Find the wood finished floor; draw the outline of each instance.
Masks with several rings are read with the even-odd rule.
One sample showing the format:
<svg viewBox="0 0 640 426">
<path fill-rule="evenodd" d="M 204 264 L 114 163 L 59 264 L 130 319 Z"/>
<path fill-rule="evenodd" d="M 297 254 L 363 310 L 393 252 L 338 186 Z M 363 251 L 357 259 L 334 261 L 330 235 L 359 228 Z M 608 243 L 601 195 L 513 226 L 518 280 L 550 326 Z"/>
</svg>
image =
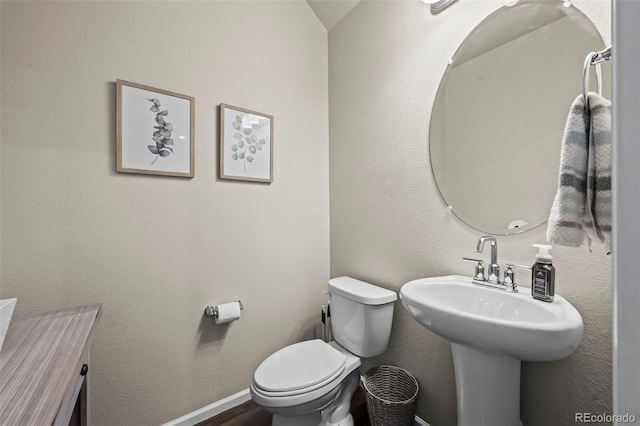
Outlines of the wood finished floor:
<svg viewBox="0 0 640 426">
<path fill-rule="evenodd" d="M 196 426 L 271 426 L 272 415 L 263 410 L 251 400 L 224 412 L 216 416 L 197 424 Z M 363 388 L 358 388 L 354 394 L 351 405 L 351 413 L 354 418 L 355 426 L 370 426 L 366 405 L 366 396 Z"/>
</svg>

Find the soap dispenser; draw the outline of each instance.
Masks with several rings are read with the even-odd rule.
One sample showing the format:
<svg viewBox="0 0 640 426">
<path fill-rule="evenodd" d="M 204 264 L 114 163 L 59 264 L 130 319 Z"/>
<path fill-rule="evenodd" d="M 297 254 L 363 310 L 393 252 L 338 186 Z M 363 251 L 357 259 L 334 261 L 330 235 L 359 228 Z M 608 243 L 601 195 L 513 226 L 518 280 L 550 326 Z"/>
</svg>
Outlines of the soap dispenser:
<svg viewBox="0 0 640 426">
<path fill-rule="evenodd" d="M 552 264 L 552 257 L 549 253 L 549 249 L 553 249 L 551 245 L 539 244 L 533 244 L 533 246 L 538 248 L 539 252 L 536 256 L 536 261 L 532 268 L 532 277 L 531 290 L 533 298 L 547 302 L 551 302 L 554 300 L 555 282 L 555 269 Z"/>
</svg>

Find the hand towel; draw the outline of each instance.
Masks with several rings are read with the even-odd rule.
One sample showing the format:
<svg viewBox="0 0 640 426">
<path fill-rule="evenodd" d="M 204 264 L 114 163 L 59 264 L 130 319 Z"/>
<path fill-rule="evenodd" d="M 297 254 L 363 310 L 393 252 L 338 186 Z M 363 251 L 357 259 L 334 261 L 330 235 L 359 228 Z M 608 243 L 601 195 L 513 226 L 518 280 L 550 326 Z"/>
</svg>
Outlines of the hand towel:
<svg viewBox="0 0 640 426">
<path fill-rule="evenodd" d="M 553 244 L 576 247 L 586 244 L 589 250 L 593 241 L 598 241 L 610 247 L 611 219 L 611 102 L 596 93 L 588 93 L 589 108 L 585 109 L 583 96 L 579 95 L 572 104 L 565 128 L 562 144 L 558 189 L 550 213 L 547 231 L 547 241 Z"/>
</svg>

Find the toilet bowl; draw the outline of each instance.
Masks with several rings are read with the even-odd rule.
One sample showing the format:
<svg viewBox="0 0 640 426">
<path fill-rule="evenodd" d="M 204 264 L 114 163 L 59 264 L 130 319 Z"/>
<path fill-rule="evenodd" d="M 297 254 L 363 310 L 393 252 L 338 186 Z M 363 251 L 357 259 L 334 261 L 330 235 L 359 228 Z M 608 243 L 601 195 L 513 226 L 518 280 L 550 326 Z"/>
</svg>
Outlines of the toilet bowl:
<svg viewBox="0 0 640 426">
<path fill-rule="evenodd" d="M 350 412 L 350 402 L 360 380 L 359 367 L 361 363 L 360 358 L 378 355 L 386 349 L 390 334 L 393 311 L 393 303 L 397 298 L 396 293 L 349 277 L 341 277 L 329 280 L 329 291 L 332 319 L 332 331 L 336 341 L 328 342 L 318 339 L 296 343 L 279 350 L 264 360 L 256 370 L 250 388 L 251 398 L 265 410 L 273 414 L 272 426 L 353 426 L 354 422 Z"/>
<path fill-rule="evenodd" d="M 252 400 L 274 415 L 273 425 L 282 426 L 308 426 L 329 425 L 353 426 L 353 420 L 349 415 L 350 400 L 359 382 L 359 374 L 360 358 L 346 351 L 334 342 L 327 343 L 317 339 L 299 343 L 283 348 L 266 359 L 256 371 L 250 389 Z"/>
</svg>

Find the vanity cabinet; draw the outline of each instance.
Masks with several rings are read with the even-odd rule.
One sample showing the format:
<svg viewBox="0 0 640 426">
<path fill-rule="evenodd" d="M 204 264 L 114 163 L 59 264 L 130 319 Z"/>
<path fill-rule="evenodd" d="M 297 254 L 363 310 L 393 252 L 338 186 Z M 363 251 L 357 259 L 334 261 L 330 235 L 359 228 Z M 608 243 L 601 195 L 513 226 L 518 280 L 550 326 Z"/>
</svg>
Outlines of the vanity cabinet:
<svg viewBox="0 0 640 426">
<path fill-rule="evenodd" d="M 101 304 L 78 307 L 35 315 L 15 316 L 10 324 L 0 357 L 0 425 L 6 426 L 41 425 L 65 426 L 70 425 L 87 425 L 89 418 L 89 400 L 88 396 L 90 372 L 89 351 L 96 325 L 101 315 Z"/>
</svg>

